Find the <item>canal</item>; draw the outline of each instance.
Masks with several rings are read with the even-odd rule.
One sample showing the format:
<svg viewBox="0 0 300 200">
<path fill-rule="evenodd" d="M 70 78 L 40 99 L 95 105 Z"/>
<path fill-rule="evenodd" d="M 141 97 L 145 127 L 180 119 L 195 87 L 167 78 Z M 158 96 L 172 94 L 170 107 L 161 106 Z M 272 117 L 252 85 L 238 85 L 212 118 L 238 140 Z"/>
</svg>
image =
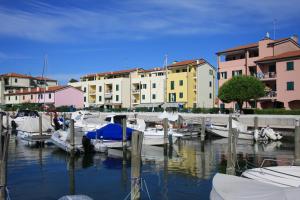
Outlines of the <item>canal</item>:
<svg viewBox="0 0 300 200">
<path fill-rule="evenodd" d="M 54 146 L 49 145 L 42 148 L 34 147 L 30 147 L 25 143 L 12 136 L 9 147 L 8 176 L 8 189 L 10 198 L 14 200 L 55 200 L 67 194 L 84 194 L 89 196 L 96 200 L 115 199 L 125 199 L 131 190 L 130 165 L 130 158 L 121 158 L 122 153 L 114 151 L 107 155 L 96 154 L 92 155 L 82 155 L 72 159 L 65 153 Z M 147 191 L 148 189 L 151 199 L 168 199 L 172 200 L 187 199 L 208 199 L 212 185 L 212 179 L 215 173 L 220 172 L 225 173 L 226 167 L 227 139 L 220 139 L 208 140 L 201 144 L 198 138 L 189 138 L 182 140 L 169 151 L 168 155 L 164 157 L 164 152 L 162 147 L 151 147 L 143 151 L 141 176 L 143 181 L 141 195 L 142 199 L 149 199 Z M 281 164 L 294 158 L 294 145 L 286 142 L 275 142 L 267 144 L 257 144 L 250 141 L 241 141 L 237 143 L 238 173 L 253 165 L 259 165 L 266 158 L 271 158 L 279 160 L 276 164 Z"/>
</svg>

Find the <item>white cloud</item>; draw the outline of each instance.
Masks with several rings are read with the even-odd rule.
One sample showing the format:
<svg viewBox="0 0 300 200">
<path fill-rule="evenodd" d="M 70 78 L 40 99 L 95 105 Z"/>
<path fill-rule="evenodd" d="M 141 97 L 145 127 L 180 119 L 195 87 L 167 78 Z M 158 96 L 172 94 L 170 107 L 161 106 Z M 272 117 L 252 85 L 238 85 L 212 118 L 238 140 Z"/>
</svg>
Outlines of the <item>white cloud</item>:
<svg viewBox="0 0 300 200">
<path fill-rule="evenodd" d="M 225 0 L 221 1 L 201 0 L 157 0 L 147 1 L 125 0 L 115 2 L 113 7 L 109 9 L 105 9 L 97 4 L 92 5 L 90 9 L 70 5 L 73 1 L 69 1 L 69 6 L 62 7 L 34 1 L 31 1 L 27 6 L 22 9 L 10 8 L 0 6 L 0 35 L 50 42 L 73 41 L 96 41 L 109 38 L 120 38 L 139 39 L 169 35 L 217 34 L 221 34 L 239 31 L 243 28 L 249 27 L 248 31 L 255 28 L 263 27 L 275 18 L 286 24 L 295 22 L 295 19 L 299 19 L 298 13 L 299 1 L 293 0 L 280 1 L 278 0 L 267 0 L 263 1 L 253 0 Z"/>
</svg>

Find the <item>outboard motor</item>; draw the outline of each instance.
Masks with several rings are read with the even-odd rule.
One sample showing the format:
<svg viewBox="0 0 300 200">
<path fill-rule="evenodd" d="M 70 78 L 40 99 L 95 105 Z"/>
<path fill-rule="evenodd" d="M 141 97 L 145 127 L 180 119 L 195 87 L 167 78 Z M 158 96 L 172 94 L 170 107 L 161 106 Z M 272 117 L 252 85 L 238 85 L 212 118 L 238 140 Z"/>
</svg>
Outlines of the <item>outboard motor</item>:
<svg viewBox="0 0 300 200">
<path fill-rule="evenodd" d="M 84 150 L 85 153 L 90 153 L 94 152 L 94 147 L 92 143 L 91 145 L 91 142 L 89 138 L 88 138 L 84 135 L 82 138 L 82 143 Z"/>
<path fill-rule="evenodd" d="M 16 130 L 17 126 L 17 123 L 13 120 L 12 119 L 11 124 L 12 130 Z"/>
</svg>

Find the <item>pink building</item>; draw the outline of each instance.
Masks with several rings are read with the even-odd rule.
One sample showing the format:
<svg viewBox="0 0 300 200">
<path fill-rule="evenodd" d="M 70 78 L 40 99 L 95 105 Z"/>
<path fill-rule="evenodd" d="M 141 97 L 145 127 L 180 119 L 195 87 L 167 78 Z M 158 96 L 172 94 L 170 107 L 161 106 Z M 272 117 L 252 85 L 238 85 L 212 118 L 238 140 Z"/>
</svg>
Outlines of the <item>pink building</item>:
<svg viewBox="0 0 300 200">
<path fill-rule="evenodd" d="M 43 88 L 36 87 L 38 88 L 32 88 L 16 90 L 14 92 L 6 93 L 5 96 L 5 103 L 8 104 L 34 103 L 38 103 L 51 104 L 55 106 L 55 107 L 64 106 L 73 106 L 76 108 L 83 108 L 83 100 L 84 93 L 80 90 L 71 86 L 53 86 L 49 87 Z"/>
<path fill-rule="evenodd" d="M 261 80 L 266 86 L 266 96 L 261 98 L 256 101 L 251 101 L 244 104 L 248 107 L 269 108 L 280 108 L 293 109 L 300 108 L 300 79 L 298 78 L 300 74 L 300 47 L 298 43 L 298 36 L 291 36 L 293 37 L 274 40 L 268 37 L 266 37 L 255 43 L 240 46 L 218 52 L 218 66 L 219 72 L 218 76 L 219 82 L 219 87 L 225 82 L 234 76 L 241 75 L 248 75 L 255 76 Z M 225 104 L 220 101 L 220 107 L 233 108 L 237 108 L 235 103 Z"/>
</svg>

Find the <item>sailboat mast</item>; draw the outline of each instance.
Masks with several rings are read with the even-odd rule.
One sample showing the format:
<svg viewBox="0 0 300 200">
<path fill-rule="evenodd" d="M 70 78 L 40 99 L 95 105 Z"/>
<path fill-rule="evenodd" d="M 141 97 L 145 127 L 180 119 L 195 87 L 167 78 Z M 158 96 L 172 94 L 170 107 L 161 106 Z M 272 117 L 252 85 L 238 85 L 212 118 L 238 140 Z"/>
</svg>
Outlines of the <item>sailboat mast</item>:
<svg viewBox="0 0 300 200">
<path fill-rule="evenodd" d="M 46 91 L 46 85 L 45 72 L 48 64 L 47 53 L 44 58 L 44 64 L 42 74 L 42 79 L 43 83 L 42 81 L 44 88 L 43 86 L 44 90 L 43 98 L 44 96 L 43 101 L 44 99 L 43 106 L 43 110 L 45 106 L 45 102 L 46 96 L 45 97 Z"/>
<path fill-rule="evenodd" d="M 166 53 L 164 61 L 165 75 L 165 83 L 164 92 L 165 94 L 164 103 L 167 103 L 167 72 L 168 60 L 168 56 Z"/>
</svg>

